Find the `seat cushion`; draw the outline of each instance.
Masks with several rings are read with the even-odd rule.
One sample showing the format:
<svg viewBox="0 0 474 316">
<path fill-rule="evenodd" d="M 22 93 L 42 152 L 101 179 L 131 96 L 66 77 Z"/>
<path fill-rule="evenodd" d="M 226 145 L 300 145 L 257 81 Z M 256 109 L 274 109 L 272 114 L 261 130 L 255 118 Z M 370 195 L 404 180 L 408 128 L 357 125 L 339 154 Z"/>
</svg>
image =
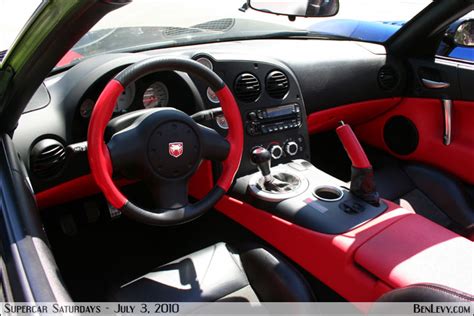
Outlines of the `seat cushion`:
<svg viewBox="0 0 474 316">
<path fill-rule="evenodd" d="M 111 299 L 115 301 L 178 302 L 202 302 L 225 301 L 239 302 L 258 301 L 283 301 L 288 302 L 301 301 L 306 302 L 315 300 L 311 290 L 302 275 L 292 265 L 275 253 L 259 245 L 247 245 L 235 248 L 223 243 L 218 243 L 159 267 L 147 274 L 122 286 L 114 292 Z"/>
</svg>

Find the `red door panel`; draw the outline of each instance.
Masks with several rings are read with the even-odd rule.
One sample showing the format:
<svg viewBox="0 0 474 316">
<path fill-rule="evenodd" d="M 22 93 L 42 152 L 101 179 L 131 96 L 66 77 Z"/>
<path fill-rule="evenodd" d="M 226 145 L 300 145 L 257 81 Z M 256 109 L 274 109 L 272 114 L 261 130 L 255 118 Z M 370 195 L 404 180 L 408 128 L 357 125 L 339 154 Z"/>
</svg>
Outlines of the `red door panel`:
<svg viewBox="0 0 474 316">
<path fill-rule="evenodd" d="M 311 134 L 335 129 L 338 126 L 340 121 L 344 121 L 346 124 L 355 125 L 362 123 L 374 118 L 396 106 L 401 100 L 401 98 L 397 97 L 395 98 L 389 98 L 366 101 L 340 106 L 325 110 L 316 112 L 310 114 L 307 119 L 308 131 Z"/>
<path fill-rule="evenodd" d="M 366 143 L 382 149 L 401 159 L 421 162 L 438 168 L 454 175 L 467 183 L 474 184 L 474 102 L 462 101 L 454 101 L 452 111 L 452 142 L 449 146 L 443 144 L 444 120 L 442 102 L 438 99 L 404 98 L 398 105 L 387 112 L 367 123 L 356 126 L 355 131 L 360 140 Z M 389 149 L 384 139 L 383 132 L 386 121 L 395 116 L 403 116 L 411 120 L 418 130 L 419 140 L 416 150 L 408 155 L 398 155 Z"/>
</svg>

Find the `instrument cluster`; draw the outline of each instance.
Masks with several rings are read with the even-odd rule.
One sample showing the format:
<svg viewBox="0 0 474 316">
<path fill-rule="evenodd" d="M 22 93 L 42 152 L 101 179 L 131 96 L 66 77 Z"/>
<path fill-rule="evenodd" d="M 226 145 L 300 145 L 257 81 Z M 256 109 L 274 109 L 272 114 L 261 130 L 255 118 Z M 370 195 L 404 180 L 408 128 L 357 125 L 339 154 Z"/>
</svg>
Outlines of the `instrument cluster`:
<svg viewBox="0 0 474 316">
<path fill-rule="evenodd" d="M 141 81 L 140 79 L 138 82 L 134 82 L 127 86 L 118 99 L 114 111 L 115 115 L 126 113 L 133 110 L 154 108 L 157 107 L 167 107 L 170 99 L 168 86 L 163 82 L 158 80 L 150 82 L 147 80 Z M 79 113 L 82 118 L 89 119 L 91 115 L 94 106 L 96 102 L 96 97 L 88 96 L 84 98 L 79 106 Z"/>
<path fill-rule="evenodd" d="M 165 107 L 174 107 L 188 114 L 192 114 L 199 110 L 196 105 L 197 103 L 189 85 L 180 75 L 175 72 L 167 71 L 150 74 L 135 81 L 127 86 L 117 100 L 113 114 L 114 117 L 137 110 Z M 94 82 L 78 101 L 72 129 L 72 139 L 75 142 L 85 141 L 87 134 L 87 130 L 92 113 L 97 100 L 108 82 L 111 78 L 109 74 Z"/>
</svg>

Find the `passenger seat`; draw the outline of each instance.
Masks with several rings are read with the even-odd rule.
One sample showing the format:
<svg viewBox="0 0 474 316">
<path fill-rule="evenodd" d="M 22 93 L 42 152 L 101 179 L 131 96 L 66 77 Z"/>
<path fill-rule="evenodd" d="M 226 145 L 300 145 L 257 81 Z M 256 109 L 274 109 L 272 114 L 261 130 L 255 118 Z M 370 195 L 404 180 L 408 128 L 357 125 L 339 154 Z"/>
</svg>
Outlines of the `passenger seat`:
<svg viewBox="0 0 474 316">
<path fill-rule="evenodd" d="M 383 198 L 391 200 L 405 208 L 410 209 L 440 225 L 464 235 L 470 235 L 474 230 L 474 207 L 473 198 L 468 187 L 453 177 L 439 170 L 432 167 L 416 163 L 400 161 L 379 151 L 370 150 L 368 154 L 373 165 L 378 192 Z"/>
</svg>

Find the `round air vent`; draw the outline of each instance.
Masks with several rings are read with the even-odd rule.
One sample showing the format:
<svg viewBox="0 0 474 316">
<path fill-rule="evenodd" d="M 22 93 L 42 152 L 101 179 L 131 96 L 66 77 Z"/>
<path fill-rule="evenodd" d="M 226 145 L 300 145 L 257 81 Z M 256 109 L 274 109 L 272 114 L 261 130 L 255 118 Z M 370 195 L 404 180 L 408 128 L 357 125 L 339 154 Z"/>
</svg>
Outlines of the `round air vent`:
<svg viewBox="0 0 474 316">
<path fill-rule="evenodd" d="M 253 102 L 259 97 L 261 89 L 260 83 L 258 79 L 254 75 L 250 73 L 243 73 L 236 78 L 234 85 L 234 92 L 236 97 L 240 100 L 246 102 Z"/>
<path fill-rule="evenodd" d="M 384 90 L 392 90 L 396 88 L 398 86 L 399 82 L 399 76 L 397 72 L 392 66 L 386 65 L 379 70 L 377 79 L 379 84 L 380 88 Z"/>
<path fill-rule="evenodd" d="M 66 152 L 64 147 L 61 143 L 56 140 L 52 139 L 43 139 L 34 145 L 30 153 L 30 170 L 36 177 L 44 179 L 49 178 L 55 176 L 60 172 L 64 165 L 66 157 Z"/>
<path fill-rule="evenodd" d="M 272 71 L 267 75 L 266 80 L 266 88 L 267 92 L 270 96 L 274 98 L 281 99 L 286 96 L 289 90 L 289 83 L 288 79 L 286 75 L 280 71 Z"/>
</svg>

